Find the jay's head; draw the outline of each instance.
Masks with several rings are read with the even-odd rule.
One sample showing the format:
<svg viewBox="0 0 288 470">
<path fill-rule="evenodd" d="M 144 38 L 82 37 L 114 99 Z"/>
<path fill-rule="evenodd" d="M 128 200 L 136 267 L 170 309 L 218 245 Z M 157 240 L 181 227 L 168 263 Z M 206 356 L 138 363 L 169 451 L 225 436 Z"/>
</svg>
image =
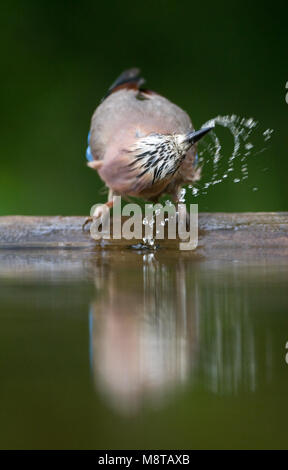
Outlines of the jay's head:
<svg viewBox="0 0 288 470">
<path fill-rule="evenodd" d="M 214 127 L 209 127 L 194 131 L 190 131 L 186 134 L 158 134 L 154 133 L 144 137 L 139 138 L 128 151 L 134 154 L 134 158 L 129 167 L 136 167 L 142 172 L 137 176 L 142 176 L 152 170 L 154 175 L 153 182 L 175 173 L 179 167 L 188 150 Z"/>
</svg>

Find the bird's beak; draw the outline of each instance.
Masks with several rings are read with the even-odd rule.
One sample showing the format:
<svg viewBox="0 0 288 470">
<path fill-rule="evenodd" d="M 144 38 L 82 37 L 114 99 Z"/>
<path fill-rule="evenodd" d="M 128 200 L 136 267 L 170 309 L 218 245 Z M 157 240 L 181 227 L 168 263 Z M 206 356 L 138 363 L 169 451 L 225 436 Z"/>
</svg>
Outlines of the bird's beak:
<svg viewBox="0 0 288 470">
<path fill-rule="evenodd" d="M 195 131 L 188 133 L 184 141 L 190 144 L 190 146 L 195 144 L 198 141 L 214 127 L 212 125 L 211 127 L 203 128 L 197 131 Z"/>
</svg>

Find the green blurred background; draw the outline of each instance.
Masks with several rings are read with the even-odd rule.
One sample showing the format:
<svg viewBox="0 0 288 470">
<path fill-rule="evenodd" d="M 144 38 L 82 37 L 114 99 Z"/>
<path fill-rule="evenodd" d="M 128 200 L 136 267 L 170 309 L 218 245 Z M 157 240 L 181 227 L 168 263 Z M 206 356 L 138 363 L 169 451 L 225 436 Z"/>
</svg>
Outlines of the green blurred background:
<svg viewBox="0 0 288 470">
<path fill-rule="evenodd" d="M 123 69 L 133 66 L 139 66 L 147 80 L 147 86 L 160 92 L 185 109 L 191 115 L 195 128 L 214 116 L 234 113 L 246 117 L 252 116 L 260 123 L 262 131 L 271 127 L 275 131 L 266 152 L 250 159 L 248 181 L 237 184 L 228 181 L 217 186 L 196 200 L 200 211 L 266 211 L 288 210 L 287 170 L 287 121 L 288 105 L 285 100 L 288 77 L 287 44 L 288 3 L 239 1 L 230 2 L 154 1 L 139 2 L 125 1 L 108 2 L 55 0 L 45 1 L 34 0 L 20 1 L 1 1 L 0 39 L 1 55 L 1 131 L 0 214 L 88 214 L 91 205 L 106 198 L 100 190 L 103 185 L 96 173 L 86 167 L 85 155 L 87 134 L 92 113 L 108 87 Z M 260 190 L 251 191 L 256 185 Z"/>
</svg>

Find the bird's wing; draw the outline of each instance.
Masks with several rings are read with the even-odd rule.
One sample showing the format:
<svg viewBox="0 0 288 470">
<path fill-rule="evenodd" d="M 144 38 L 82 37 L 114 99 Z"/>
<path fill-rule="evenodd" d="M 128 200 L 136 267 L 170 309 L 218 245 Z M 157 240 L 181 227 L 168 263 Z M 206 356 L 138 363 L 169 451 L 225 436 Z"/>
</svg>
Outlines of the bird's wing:
<svg viewBox="0 0 288 470">
<path fill-rule="evenodd" d="M 139 138 L 144 137 L 152 133 L 167 134 L 180 133 L 186 133 L 192 126 L 190 119 L 186 112 L 170 101 L 162 96 L 152 91 L 144 89 L 140 86 L 144 82 L 138 69 L 130 69 L 119 76 L 110 88 L 105 98 L 96 109 L 92 117 L 89 142 L 87 152 L 87 157 L 89 161 L 89 166 L 99 169 L 102 164 L 103 160 L 107 161 L 113 155 L 117 156 L 123 149 L 127 149 L 136 142 Z"/>
<path fill-rule="evenodd" d="M 133 68 L 123 71 L 109 88 L 107 92 L 102 99 L 101 103 L 109 96 L 113 93 L 122 89 L 132 89 L 138 91 L 143 84 L 145 83 L 145 79 L 140 75 L 141 71 L 137 68 Z M 98 144 L 94 142 L 94 146 L 97 150 L 92 152 L 90 142 L 91 130 L 88 134 L 88 139 L 86 153 L 86 158 L 89 163 L 87 164 L 93 168 L 96 168 L 94 161 L 97 159 L 102 160 L 102 153 L 101 137 Z"/>
</svg>

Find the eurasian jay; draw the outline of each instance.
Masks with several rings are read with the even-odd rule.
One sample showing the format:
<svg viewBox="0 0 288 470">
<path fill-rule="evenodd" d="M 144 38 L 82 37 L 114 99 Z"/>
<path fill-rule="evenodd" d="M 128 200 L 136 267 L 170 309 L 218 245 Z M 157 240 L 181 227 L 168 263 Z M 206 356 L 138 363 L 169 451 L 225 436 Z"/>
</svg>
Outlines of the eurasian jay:
<svg viewBox="0 0 288 470">
<path fill-rule="evenodd" d="M 100 104 L 94 112 L 88 137 L 88 147 L 86 153 L 88 161 L 88 166 L 98 171 L 99 175 L 109 189 L 108 201 L 105 205 L 110 208 L 113 206 L 113 195 L 139 197 L 155 203 L 165 193 L 169 195 L 174 203 L 178 203 L 182 186 L 186 184 L 192 184 L 200 178 L 200 168 L 197 168 L 197 155 L 196 142 L 210 131 L 211 127 L 205 128 L 195 131 L 187 113 L 179 107 L 164 97 L 153 91 L 142 88 L 144 81 L 138 69 L 133 68 L 123 72 L 110 88 Z M 103 210 L 98 206 L 92 217 L 102 216 Z"/>
</svg>

